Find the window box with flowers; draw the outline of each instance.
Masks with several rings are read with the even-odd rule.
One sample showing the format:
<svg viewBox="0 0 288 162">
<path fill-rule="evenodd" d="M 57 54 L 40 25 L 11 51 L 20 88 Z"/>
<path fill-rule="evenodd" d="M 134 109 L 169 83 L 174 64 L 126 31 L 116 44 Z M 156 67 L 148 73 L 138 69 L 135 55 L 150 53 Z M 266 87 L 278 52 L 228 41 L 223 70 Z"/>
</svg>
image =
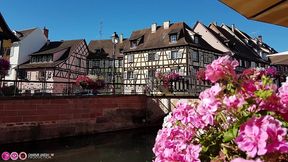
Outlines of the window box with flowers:
<svg viewBox="0 0 288 162">
<path fill-rule="evenodd" d="M 173 71 L 174 72 L 165 72 L 157 71 L 155 74 L 155 76 L 157 80 L 158 89 L 163 93 L 165 94 L 173 92 L 173 90 L 172 86 L 173 82 L 178 81 L 180 77 L 181 76 L 177 73 Z"/>
<path fill-rule="evenodd" d="M 80 75 L 76 80 L 76 85 L 81 86 L 82 89 L 84 94 L 86 93 L 91 94 L 95 94 L 100 93 L 97 91 L 104 88 L 106 84 L 105 85 L 105 80 L 103 76 L 91 75 Z"/>
</svg>

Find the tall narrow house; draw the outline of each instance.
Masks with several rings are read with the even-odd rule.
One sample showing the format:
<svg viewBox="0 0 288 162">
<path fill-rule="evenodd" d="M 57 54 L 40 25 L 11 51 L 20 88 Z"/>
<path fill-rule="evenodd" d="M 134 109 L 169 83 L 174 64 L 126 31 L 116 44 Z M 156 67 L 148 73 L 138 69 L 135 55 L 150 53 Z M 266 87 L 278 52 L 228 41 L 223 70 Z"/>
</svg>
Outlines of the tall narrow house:
<svg viewBox="0 0 288 162">
<path fill-rule="evenodd" d="M 19 38 L 19 42 L 14 42 L 11 48 L 10 53 L 10 58 L 9 58 L 11 66 L 10 68 L 9 75 L 4 78 L 7 80 L 16 80 L 18 79 L 17 74 L 17 66 L 26 62 L 30 59 L 30 54 L 31 54 L 38 51 L 47 43 L 48 37 L 48 29 L 44 28 L 45 29 L 33 28 L 31 29 L 24 30 L 18 31 L 14 31 L 15 35 Z M 14 82 L 12 82 L 8 84 L 14 84 Z"/>
<path fill-rule="evenodd" d="M 73 83 L 79 75 L 83 75 L 87 74 L 86 65 L 86 58 L 89 54 L 87 45 L 85 40 L 81 39 L 82 40 L 74 40 L 46 42 L 48 43 L 38 51 L 30 55 L 30 60 L 27 62 L 19 66 L 19 70 L 25 71 L 25 76 L 28 81 L 39 81 L 39 83 L 37 82 L 32 83 L 26 82 L 20 84 L 18 88 L 23 92 L 30 93 L 36 93 L 40 92 L 49 93 L 65 93 L 70 90 L 69 83 Z M 58 83 L 62 81 L 64 83 Z"/>
<path fill-rule="evenodd" d="M 87 57 L 88 65 L 88 74 L 102 76 L 105 78 L 105 82 L 108 83 L 108 91 L 112 92 L 115 86 L 115 93 L 122 93 L 123 91 L 123 85 L 122 87 L 123 81 L 123 50 L 128 41 L 127 39 L 123 39 L 123 35 L 121 34 L 119 39 L 119 43 L 115 44 L 115 47 L 111 40 L 93 40 L 89 43 L 88 48 L 89 46 L 89 56 Z M 114 86 L 113 83 L 113 79 L 115 79 L 114 82 Z"/>
<path fill-rule="evenodd" d="M 175 23 L 172 24 L 168 21 L 161 26 L 157 26 L 155 23 L 151 25 L 151 28 L 144 29 L 132 32 L 132 33 L 129 39 L 129 45 L 124 48 L 124 65 L 123 70 L 124 88 L 124 92 L 128 94 L 131 93 L 142 93 L 146 92 L 158 94 L 159 90 L 155 76 L 155 71 L 165 72 L 169 72 L 173 71 L 179 73 L 183 79 L 181 82 L 182 84 L 175 88 L 173 93 L 187 94 L 196 96 L 199 92 L 209 86 L 208 83 L 203 83 L 196 80 L 196 73 L 199 69 L 212 62 L 213 60 L 223 53 L 209 45 L 202 37 L 202 36 L 196 33 L 187 25 L 183 22 Z"/>
</svg>

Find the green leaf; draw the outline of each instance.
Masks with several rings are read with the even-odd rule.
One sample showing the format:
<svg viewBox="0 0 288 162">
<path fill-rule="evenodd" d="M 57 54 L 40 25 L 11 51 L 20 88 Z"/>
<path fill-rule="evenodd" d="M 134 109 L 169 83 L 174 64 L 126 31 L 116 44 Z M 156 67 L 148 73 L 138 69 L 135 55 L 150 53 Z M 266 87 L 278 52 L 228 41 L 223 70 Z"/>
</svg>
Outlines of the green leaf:
<svg viewBox="0 0 288 162">
<path fill-rule="evenodd" d="M 255 91 L 255 95 L 260 98 L 262 99 L 266 99 L 272 95 L 273 93 L 273 91 L 271 90 L 257 90 L 259 91 Z"/>
<path fill-rule="evenodd" d="M 237 135 L 238 129 L 237 127 L 232 127 L 234 128 L 230 128 L 227 132 L 224 133 L 223 138 L 223 142 L 229 142 L 234 139 Z"/>
</svg>

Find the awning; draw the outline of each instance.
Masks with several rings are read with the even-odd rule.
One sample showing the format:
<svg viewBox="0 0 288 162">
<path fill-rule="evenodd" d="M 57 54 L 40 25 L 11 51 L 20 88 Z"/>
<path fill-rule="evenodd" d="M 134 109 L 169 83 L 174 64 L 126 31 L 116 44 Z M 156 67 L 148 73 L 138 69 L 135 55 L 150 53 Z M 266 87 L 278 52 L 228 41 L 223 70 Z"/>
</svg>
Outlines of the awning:
<svg viewBox="0 0 288 162">
<path fill-rule="evenodd" d="M 249 19 L 255 20 L 278 25 L 288 27 L 288 1 L 286 0 L 220 0 L 220 1 Z"/>
<path fill-rule="evenodd" d="M 269 55 L 268 56 L 270 59 L 272 64 L 277 65 L 277 64 L 280 65 L 278 64 L 283 65 L 288 65 L 288 51 L 279 53 L 275 54 Z"/>
</svg>

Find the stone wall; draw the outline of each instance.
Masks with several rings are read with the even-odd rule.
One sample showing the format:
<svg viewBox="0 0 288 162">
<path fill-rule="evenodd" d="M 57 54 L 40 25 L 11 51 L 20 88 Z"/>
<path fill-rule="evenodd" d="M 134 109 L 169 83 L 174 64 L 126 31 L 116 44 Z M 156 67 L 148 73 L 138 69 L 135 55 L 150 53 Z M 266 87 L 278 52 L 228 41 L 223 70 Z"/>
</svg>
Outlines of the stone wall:
<svg viewBox="0 0 288 162">
<path fill-rule="evenodd" d="M 0 144 L 7 143 L 55 138 L 103 132 L 114 131 L 122 129 L 127 129 L 136 128 L 152 124 L 155 119 L 147 118 L 149 113 L 151 118 L 154 110 L 150 110 L 147 112 L 147 96 L 136 95 L 138 96 L 111 96 L 59 97 L 40 97 L 36 98 L 28 97 L 10 98 L 0 99 Z"/>
</svg>

